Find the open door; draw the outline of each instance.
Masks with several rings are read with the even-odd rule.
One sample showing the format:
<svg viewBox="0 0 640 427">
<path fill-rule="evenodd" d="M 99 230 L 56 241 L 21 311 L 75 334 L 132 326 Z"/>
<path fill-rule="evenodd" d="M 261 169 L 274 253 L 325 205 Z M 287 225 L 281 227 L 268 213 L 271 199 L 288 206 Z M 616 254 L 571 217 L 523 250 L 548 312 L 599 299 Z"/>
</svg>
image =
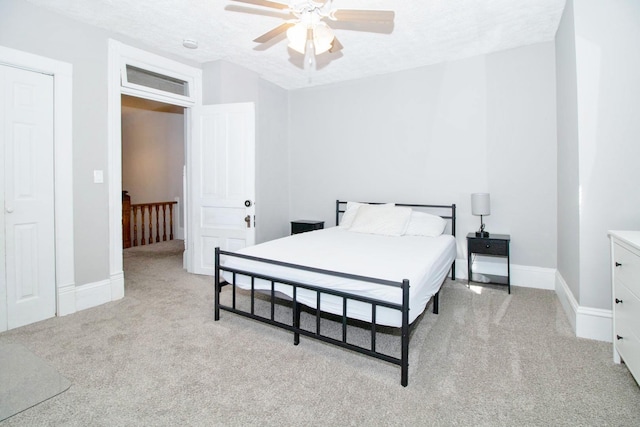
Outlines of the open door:
<svg viewBox="0 0 640 427">
<path fill-rule="evenodd" d="M 191 261 L 189 271 L 194 273 L 214 275 L 214 257 L 215 247 L 231 251 L 255 244 L 255 108 L 253 103 L 240 103 L 203 106 L 200 112 L 196 132 L 200 135 L 194 135 L 190 156 L 191 180 L 190 204 L 191 210 L 188 243 Z"/>
</svg>

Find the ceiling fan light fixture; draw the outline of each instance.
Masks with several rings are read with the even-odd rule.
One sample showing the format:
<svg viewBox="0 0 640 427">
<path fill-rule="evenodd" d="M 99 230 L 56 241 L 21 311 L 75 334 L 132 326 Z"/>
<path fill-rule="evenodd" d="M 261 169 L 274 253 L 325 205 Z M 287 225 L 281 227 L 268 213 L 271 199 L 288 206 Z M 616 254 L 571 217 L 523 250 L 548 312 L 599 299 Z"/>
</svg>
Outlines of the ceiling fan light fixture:
<svg viewBox="0 0 640 427">
<path fill-rule="evenodd" d="M 316 55 L 320 55 L 326 52 L 335 53 L 342 51 L 343 46 L 335 36 L 331 27 L 324 21 L 338 22 L 345 24 L 353 23 L 356 27 L 341 25 L 337 28 L 361 31 L 378 32 L 388 34 L 393 31 L 395 12 L 386 10 L 352 9 L 333 9 L 333 0 L 289 0 L 287 5 L 283 0 L 232 0 L 234 1 L 278 10 L 288 14 L 292 18 L 256 38 L 254 42 L 262 44 L 267 47 L 266 43 L 280 41 L 275 39 L 285 33 L 288 40 L 288 48 L 304 56 L 303 62 L 305 70 L 316 70 Z M 253 11 L 249 10 L 242 10 L 250 13 L 265 14 L 257 9 Z"/>
<path fill-rule="evenodd" d="M 309 26 L 303 23 L 298 23 L 287 30 L 287 37 L 289 41 L 289 47 L 294 50 L 304 55 L 307 51 L 307 39 L 308 30 L 311 29 L 313 33 L 313 43 L 316 56 L 329 50 L 332 46 L 333 41 L 335 37 L 330 27 L 325 22 L 319 22 L 309 29 Z"/>
</svg>

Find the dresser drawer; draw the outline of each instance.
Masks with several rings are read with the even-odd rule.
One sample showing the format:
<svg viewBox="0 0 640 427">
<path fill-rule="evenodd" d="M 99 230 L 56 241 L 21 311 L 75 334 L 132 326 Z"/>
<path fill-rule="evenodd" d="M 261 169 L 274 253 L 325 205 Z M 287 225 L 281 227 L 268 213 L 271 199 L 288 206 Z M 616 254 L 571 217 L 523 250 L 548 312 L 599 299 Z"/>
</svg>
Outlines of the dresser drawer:
<svg viewBox="0 0 640 427">
<path fill-rule="evenodd" d="M 640 336 L 640 299 L 633 295 L 625 285 L 617 280 L 614 285 L 614 295 L 613 310 L 615 325 L 615 334 L 624 336 L 632 333 L 637 336 Z"/>
<path fill-rule="evenodd" d="M 614 337 L 616 348 L 622 359 L 635 378 L 640 378 L 640 342 L 636 336 L 632 334 L 621 335 L 622 339 L 618 340 Z"/>
<path fill-rule="evenodd" d="M 615 281 L 620 281 L 634 294 L 640 298 L 640 257 L 625 247 L 615 242 L 613 252 L 613 259 L 614 263 L 613 270 Z"/>
<path fill-rule="evenodd" d="M 617 304 L 614 303 L 614 316 L 615 328 L 613 340 L 616 349 L 625 363 L 627 367 L 635 378 L 640 378 L 640 345 L 638 325 L 640 321 L 638 318 L 638 310 L 640 307 L 640 301 L 631 295 L 622 284 L 616 292 L 616 297 L 624 302 Z"/>
<path fill-rule="evenodd" d="M 491 255 L 508 256 L 508 241 L 502 240 L 493 239 L 487 238 L 489 239 L 470 239 L 468 243 L 468 250 L 470 253 L 474 253 Z"/>
</svg>

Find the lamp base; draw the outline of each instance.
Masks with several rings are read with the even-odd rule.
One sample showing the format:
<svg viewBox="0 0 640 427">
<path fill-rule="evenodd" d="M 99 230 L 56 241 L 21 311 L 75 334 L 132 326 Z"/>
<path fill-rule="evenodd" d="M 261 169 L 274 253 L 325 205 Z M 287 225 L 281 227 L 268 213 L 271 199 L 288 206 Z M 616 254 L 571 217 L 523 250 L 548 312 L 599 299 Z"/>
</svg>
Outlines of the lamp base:
<svg viewBox="0 0 640 427">
<path fill-rule="evenodd" d="M 476 237 L 488 238 L 489 236 L 489 232 L 483 231 L 476 231 L 475 236 L 476 234 Z"/>
</svg>

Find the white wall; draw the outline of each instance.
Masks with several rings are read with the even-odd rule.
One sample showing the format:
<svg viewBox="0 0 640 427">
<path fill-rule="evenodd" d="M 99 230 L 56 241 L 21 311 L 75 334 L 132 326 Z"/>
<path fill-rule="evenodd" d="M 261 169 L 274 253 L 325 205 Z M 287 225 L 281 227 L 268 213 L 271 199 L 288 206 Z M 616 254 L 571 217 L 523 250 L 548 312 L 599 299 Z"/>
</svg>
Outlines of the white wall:
<svg viewBox="0 0 640 427">
<path fill-rule="evenodd" d="M 557 117 L 558 154 L 558 271 L 576 300 L 580 301 L 580 217 L 579 194 L 579 165 L 578 161 L 579 145 L 577 107 L 578 103 L 576 76 L 576 56 L 573 2 L 568 0 L 555 38 L 556 52 Z"/>
<path fill-rule="evenodd" d="M 640 2 L 633 0 L 621 0 L 612 3 L 595 0 L 580 0 L 573 3 L 575 22 L 578 113 L 580 202 L 580 306 L 611 309 L 611 295 L 609 253 L 607 229 L 640 229 L 640 190 L 638 192 L 640 148 L 639 137 L 640 131 Z"/>
<path fill-rule="evenodd" d="M 256 240 L 257 243 L 288 235 L 289 220 L 288 213 L 289 205 L 288 142 L 288 93 L 283 89 L 262 79 L 255 73 L 242 67 L 222 61 L 217 61 L 203 65 L 203 101 L 204 105 L 227 103 L 254 102 L 256 106 Z"/>
<path fill-rule="evenodd" d="M 529 266 L 557 268 L 557 151 L 555 89 L 555 49 L 553 43 L 544 43 L 488 55 L 486 62 L 486 104 L 483 109 L 487 119 L 485 143 L 487 147 L 487 159 L 484 172 L 487 176 L 492 204 L 490 222 L 495 224 L 492 228 L 512 234 L 511 246 L 513 263 Z"/>
<path fill-rule="evenodd" d="M 637 54 L 640 37 L 640 3 L 630 0 L 606 3 L 592 0 L 568 1 L 556 36 L 558 97 L 558 181 L 559 203 L 558 275 L 556 291 L 578 336 L 608 341 L 612 340 L 610 257 L 607 230 L 640 229 L 640 193 L 637 188 L 640 172 L 637 166 L 640 150 L 637 138 L 640 131 L 640 79 L 640 59 Z"/>
<path fill-rule="evenodd" d="M 290 97 L 290 121 L 291 216 L 297 218 L 317 218 L 331 224 L 335 223 L 334 204 L 335 199 L 458 204 L 458 258 L 466 258 L 465 234 L 478 228 L 480 218 L 470 215 L 470 196 L 472 192 L 487 191 L 491 193 L 492 213 L 486 220 L 488 232 L 510 233 L 512 237 L 512 263 L 554 269 L 556 265 L 556 142 L 554 45 L 550 42 L 478 57 L 334 85 L 292 91 Z"/>
</svg>

